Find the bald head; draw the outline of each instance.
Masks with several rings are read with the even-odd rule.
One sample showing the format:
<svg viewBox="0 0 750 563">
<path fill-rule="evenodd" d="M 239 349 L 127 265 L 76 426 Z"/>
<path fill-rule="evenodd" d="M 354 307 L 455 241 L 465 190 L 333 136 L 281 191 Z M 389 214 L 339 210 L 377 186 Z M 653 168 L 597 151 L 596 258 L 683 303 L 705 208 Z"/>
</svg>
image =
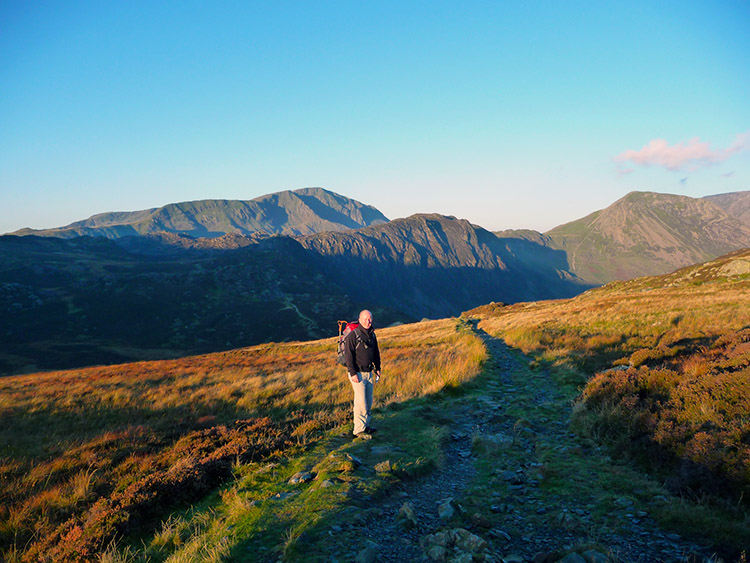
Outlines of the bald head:
<svg viewBox="0 0 750 563">
<path fill-rule="evenodd" d="M 369 329 L 372 325 L 372 313 L 368 310 L 362 310 L 359 315 L 359 324 L 365 328 L 365 329 Z"/>
</svg>

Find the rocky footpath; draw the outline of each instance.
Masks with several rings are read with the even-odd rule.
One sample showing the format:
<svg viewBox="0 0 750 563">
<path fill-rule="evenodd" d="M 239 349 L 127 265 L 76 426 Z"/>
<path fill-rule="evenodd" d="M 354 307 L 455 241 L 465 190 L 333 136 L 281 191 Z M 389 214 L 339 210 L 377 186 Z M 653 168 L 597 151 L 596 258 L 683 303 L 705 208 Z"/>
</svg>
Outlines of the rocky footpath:
<svg viewBox="0 0 750 563">
<path fill-rule="evenodd" d="M 362 540 L 349 555 L 334 556 L 331 560 L 380 561 L 426 561 L 530 563 L 574 563 L 715 561 L 710 549 L 657 526 L 647 511 L 636 508 L 640 503 L 625 495 L 616 496 L 605 516 L 591 499 L 602 492 L 594 490 L 583 498 L 558 495 L 542 486 L 547 468 L 537 455 L 541 443 L 582 456 L 583 450 L 568 429 L 569 403 L 561 402 L 556 385 L 545 372 L 530 373 L 502 342 L 479 331 L 490 351 L 489 380 L 481 389 L 446 404 L 441 416 L 450 423 L 450 440 L 446 443 L 443 466 L 423 477 L 401 482 L 392 494 L 354 512 L 344 526 Z M 376 472 L 390 471 L 389 454 L 396 446 L 379 442 L 377 434 L 370 447 L 382 460 L 371 469 Z M 584 455 L 604 455 L 600 450 L 592 449 Z M 570 474 L 570 479 L 586 479 L 585 475 Z"/>
</svg>

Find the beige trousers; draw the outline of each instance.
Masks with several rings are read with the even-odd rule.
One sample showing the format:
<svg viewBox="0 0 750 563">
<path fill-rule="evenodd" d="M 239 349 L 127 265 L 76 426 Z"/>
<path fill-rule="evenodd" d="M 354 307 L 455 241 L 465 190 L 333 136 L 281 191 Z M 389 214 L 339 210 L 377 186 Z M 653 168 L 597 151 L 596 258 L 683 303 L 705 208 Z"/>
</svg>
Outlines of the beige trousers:
<svg viewBox="0 0 750 563">
<path fill-rule="evenodd" d="M 354 422 L 353 434 L 358 434 L 364 431 L 370 424 L 371 414 L 371 410 L 373 399 L 373 377 L 372 372 L 358 372 L 360 382 L 354 382 L 350 380 L 354 391 L 354 402 L 353 406 Z"/>
</svg>

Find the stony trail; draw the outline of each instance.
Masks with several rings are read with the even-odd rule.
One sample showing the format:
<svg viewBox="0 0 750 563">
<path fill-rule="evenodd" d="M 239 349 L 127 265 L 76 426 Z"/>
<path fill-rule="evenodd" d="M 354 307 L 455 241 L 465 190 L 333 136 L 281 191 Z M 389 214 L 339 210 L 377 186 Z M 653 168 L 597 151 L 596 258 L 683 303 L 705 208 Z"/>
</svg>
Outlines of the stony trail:
<svg viewBox="0 0 750 563">
<path fill-rule="evenodd" d="M 399 562 L 431 560 L 425 553 L 432 544 L 424 538 L 443 530 L 465 528 L 473 537 L 472 542 L 484 540 L 483 555 L 490 561 L 549 563 L 560 560 L 568 563 L 591 561 L 660 562 L 703 561 L 712 557 L 709 549 L 658 527 L 645 511 L 636 510 L 628 498 L 618 497 L 612 506 L 609 526 L 599 523 L 589 499 L 570 500 L 539 489 L 545 467 L 536 454 L 540 442 L 557 448 L 581 450 L 569 429 L 570 405 L 561 400 L 560 392 L 548 373 L 528 371 L 502 341 L 477 330 L 490 351 L 486 370 L 491 375 L 480 391 L 451 401 L 441 413 L 450 423 L 451 438 L 445 446 L 443 466 L 425 476 L 402 483 L 402 488 L 387 497 L 374 501 L 361 519 L 362 536 L 377 545 L 359 552 L 358 559 Z M 497 467 L 492 473 L 494 478 L 481 496 L 472 491 L 478 486 L 477 458 L 471 446 L 476 437 L 498 444 Z M 450 546 L 446 551 L 432 551 L 432 556 L 444 554 L 444 560 L 471 561 L 471 554 Z M 413 510 L 416 525 L 410 527 L 400 515 L 406 502 Z M 377 433 L 369 446 L 387 451 L 389 444 L 379 442 Z M 561 559 L 552 553 L 573 549 L 580 551 Z M 517 413 L 520 409 L 524 416 L 511 416 L 507 411 L 511 403 Z M 501 526 L 487 517 L 502 513 Z M 587 544 L 597 548 L 581 557 Z M 586 455 L 604 455 L 601 451 L 589 450 Z M 591 490 L 592 498 L 603 491 Z M 570 478 L 586 479 L 581 474 Z"/>
</svg>

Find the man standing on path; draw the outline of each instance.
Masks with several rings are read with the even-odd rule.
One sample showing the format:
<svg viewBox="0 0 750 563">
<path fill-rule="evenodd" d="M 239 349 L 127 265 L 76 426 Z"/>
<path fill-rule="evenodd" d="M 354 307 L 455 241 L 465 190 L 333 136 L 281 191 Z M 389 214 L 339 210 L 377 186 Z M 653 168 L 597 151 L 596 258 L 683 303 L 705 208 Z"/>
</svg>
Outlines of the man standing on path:
<svg viewBox="0 0 750 563">
<path fill-rule="evenodd" d="M 370 426 L 372 399 L 373 401 L 373 384 L 379 380 L 381 366 L 379 349 L 375 333 L 372 327 L 372 315 L 370 311 L 364 309 L 359 315 L 359 326 L 347 335 L 344 342 L 345 361 L 354 392 L 354 428 L 353 432 L 356 437 L 363 439 L 371 439 L 374 428 Z"/>
</svg>

